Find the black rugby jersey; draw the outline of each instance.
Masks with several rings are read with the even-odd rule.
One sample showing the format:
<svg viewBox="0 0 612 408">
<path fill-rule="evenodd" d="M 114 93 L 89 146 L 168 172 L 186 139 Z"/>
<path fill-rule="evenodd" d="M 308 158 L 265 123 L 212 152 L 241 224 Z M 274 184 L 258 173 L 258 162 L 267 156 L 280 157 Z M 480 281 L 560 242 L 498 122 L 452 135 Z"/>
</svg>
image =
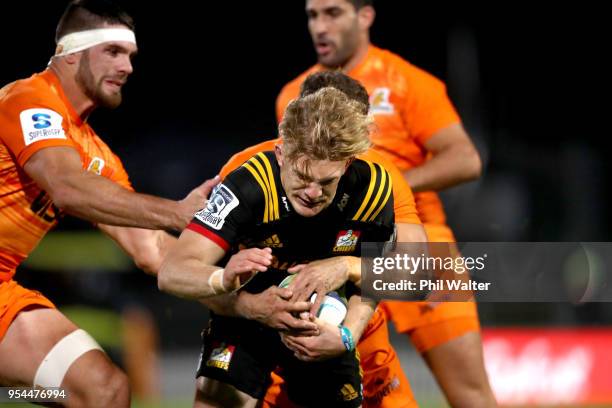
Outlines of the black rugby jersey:
<svg viewBox="0 0 612 408">
<path fill-rule="evenodd" d="M 389 173 L 378 164 L 358 159 L 351 164 L 340 180 L 335 197 L 329 206 L 314 217 L 302 217 L 294 211 L 281 184 L 280 171 L 274 152 L 258 153 L 226 177 L 223 183 L 216 187 L 209 200 L 207 207 L 197 213 L 188 228 L 201 234 L 214 241 L 231 255 L 244 248 L 259 247 L 270 247 L 274 256 L 273 266 L 265 272 L 259 274 L 244 288 L 252 292 L 259 292 L 272 285 L 277 285 L 286 275 L 286 270 L 295 264 L 344 255 L 360 256 L 360 242 L 385 242 L 392 238 L 394 227 L 394 219 L 392 185 Z"/>
</svg>

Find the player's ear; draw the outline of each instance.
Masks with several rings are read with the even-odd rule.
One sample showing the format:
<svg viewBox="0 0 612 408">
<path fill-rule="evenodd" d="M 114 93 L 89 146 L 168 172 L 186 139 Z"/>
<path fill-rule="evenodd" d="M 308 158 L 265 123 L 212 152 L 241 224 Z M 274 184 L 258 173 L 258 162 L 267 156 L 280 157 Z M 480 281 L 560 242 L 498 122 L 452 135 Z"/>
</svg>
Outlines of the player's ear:
<svg viewBox="0 0 612 408">
<path fill-rule="evenodd" d="M 361 7 L 358 11 L 358 20 L 360 29 L 365 30 L 369 30 L 373 23 L 376 15 L 376 13 L 373 7 L 369 5 Z"/>
<path fill-rule="evenodd" d="M 67 64 L 72 65 L 73 65 L 79 62 L 81 57 L 83 53 L 81 52 L 76 52 L 78 53 L 74 53 L 63 56 L 64 59 Z"/>
<path fill-rule="evenodd" d="M 276 144 L 278 145 L 275 145 L 275 155 L 278 163 L 282 168 L 283 162 L 282 147 L 280 144 Z"/>
<path fill-rule="evenodd" d="M 355 161 L 355 157 L 348 159 L 345 166 L 343 174 L 344 174 L 350 165 Z"/>
</svg>

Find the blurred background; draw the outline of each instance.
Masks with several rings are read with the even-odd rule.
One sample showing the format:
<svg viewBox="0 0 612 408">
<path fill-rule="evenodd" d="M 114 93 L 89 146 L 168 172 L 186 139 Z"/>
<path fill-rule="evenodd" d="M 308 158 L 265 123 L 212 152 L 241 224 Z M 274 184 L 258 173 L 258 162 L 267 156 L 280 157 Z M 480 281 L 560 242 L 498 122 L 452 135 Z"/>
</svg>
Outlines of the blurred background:
<svg viewBox="0 0 612 408">
<path fill-rule="evenodd" d="M 604 57 L 610 41 L 604 13 L 591 8 L 555 5 L 538 11 L 528 4 L 504 3 L 493 6 L 426 6 L 412 2 L 378 1 L 372 43 L 391 50 L 447 82 L 449 94 L 482 155 L 485 167 L 483 179 L 442 193 L 450 223 L 459 241 L 609 241 L 611 196 L 610 189 L 609 133 L 605 131 L 609 69 Z M 303 2 L 121 2 L 135 18 L 139 50 L 133 74 L 124 90 L 124 103 L 115 111 L 96 111 L 89 122 L 122 159 L 137 191 L 178 199 L 216 172 L 231 155 L 247 146 L 277 136 L 273 103 L 282 86 L 314 63 L 315 57 L 307 30 Z M 22 285 L 41 290 L 79 324 L 92 333 L 123 368 L 132 360 L 128 353 L 159 348 L 159 360 L 151 359 L 133 371 L 155 373 L 137 389 L 141 406 L 190 406 L 193 393 L 193 376 L 199 353 L 199 335 L 207 320 L 207 311 L 199 305 L 158 293 L 155 279 L 137 271 L 114 245 L 82 222 L 66 217 L 55 232 L 49 235 L 16 278 Z M 563 303 L 499 304 L 479 304 L 485 339 L 487 365 L 498 398 L 508 404 L 612 404 L 612 385 L 607 371 L 597 372 L 595 360 L 610 361 L 608 324 L 612 316 L 612 308 L 608 303 L 576 304 Z M 67 1 L 13 2 L 0 29 L 4 42 L 0 78 L 1 85 L 43 70 L 54 50 L 54 29 Z M 392 338 L 422 406 L 445 406 L 437 387 L 406 339 L 396 335 Z M 543 363 L 534 368 L 525 362 L 534 359 Z M 137 339 L 131 346 L 124 339 Z"/>
</svg>

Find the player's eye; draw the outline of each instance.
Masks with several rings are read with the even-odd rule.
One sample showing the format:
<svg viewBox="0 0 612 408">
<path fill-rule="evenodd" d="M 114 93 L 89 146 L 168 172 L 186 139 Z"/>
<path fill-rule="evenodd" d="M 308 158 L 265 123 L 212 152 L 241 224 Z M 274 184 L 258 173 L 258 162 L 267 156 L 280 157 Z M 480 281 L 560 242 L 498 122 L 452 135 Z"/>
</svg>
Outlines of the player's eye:
<svg viewBox="0 0 612 408">
<path fill-rule="evenodd" d="M 328 15 L 333 18 L 335 18 L 339 17 L 343 13 L 342 9 L 338 8 L 332 8 L 328 10 L 327 11 L 327 15 Z"/>
<path fill-rule="evenodd" d="M 113 57 L 116 57 L 119 53 L 119 49 L 116 47 L 111 47 L 107 49 L 107 53 Z"/>
</svg>

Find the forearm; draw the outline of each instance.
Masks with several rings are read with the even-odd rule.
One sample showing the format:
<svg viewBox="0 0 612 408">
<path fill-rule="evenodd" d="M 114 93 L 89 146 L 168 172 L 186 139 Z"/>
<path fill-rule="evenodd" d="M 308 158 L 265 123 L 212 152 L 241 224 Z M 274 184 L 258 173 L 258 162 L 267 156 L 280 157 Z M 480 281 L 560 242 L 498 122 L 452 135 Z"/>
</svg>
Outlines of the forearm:
<svg viewBox="0 0 612 408">
<path fill-rule="evenodd" d="M 172 262 L 172 265 L 176 265 L 181 269 L 177 269 L 169 264 L 168 260 L 165 260 L 158 275 L 158 286 L 160 290 L 183 298 L 197 300 L 218 295 L 223 293 L 218 287 L 211 285 L 211 277 L 213 273 L 222 268 L 212 265 L 204 265 L 197 259 L 194 258 L 190 259 L 181 260 L 180 263 Z"/>
<path fill-rule="evenodd" d="M 98 223 L 150 229 L 170 229 L 179 230 L 183 228 L 184 224 L 179 217 L 179 202 L 143 194 L 132 192 L 105 178 L 85 172 L 80 174 L 70 176 L 54 182 L 55 186 L 50 191 L 54 203 L 66 213 Z"/>
<path fill-rule="evenodd" d="M 352 282 L 356 287 L 361 288 L 361 280 L 362 276 L 361 271 L 361 258 L 352 256 L 343 257 L 346 263 L 348 272 L 348 281 Z"/>
<path fill-rule="evenodd" d="M 119 227 L 102 224 L 98 224 L 99 229 L 114 240 L 133 260 L 137 267 L 145 272 L 153 275 L 157 275 L 162 262 L 170 247 L 175 243 L 177 239 L 164 231 L 158 230 L 151 230 L 127 227 Z"/>
<path fill-rule="evenodd" d="M 348 302 L 348 312 L 343 325 L 349 329 L 356 344 L 358 343 L 366 327 L 376 308 L 376 302 L 358 295 L 352 295 Z"/>
<path fill-rule="evenodd" d="M 473 147 L 458 146 L 438 153 L 421 165 L 413 168 L 404 172 L 404 176 L 412 188 L 414 192 L 431 191 L 439 191 L 478 178 L 480 174 L 480 160 L 478 154 Z"/>
<path fill-rule="evenodd" d="M 246 317 L 241 314 L 241 308 L 239 304 L 239 299 L 244 292 L 239 292 L 200 299 L 200 302 L 216 314 L 229 317 Z"/>
</svg>

